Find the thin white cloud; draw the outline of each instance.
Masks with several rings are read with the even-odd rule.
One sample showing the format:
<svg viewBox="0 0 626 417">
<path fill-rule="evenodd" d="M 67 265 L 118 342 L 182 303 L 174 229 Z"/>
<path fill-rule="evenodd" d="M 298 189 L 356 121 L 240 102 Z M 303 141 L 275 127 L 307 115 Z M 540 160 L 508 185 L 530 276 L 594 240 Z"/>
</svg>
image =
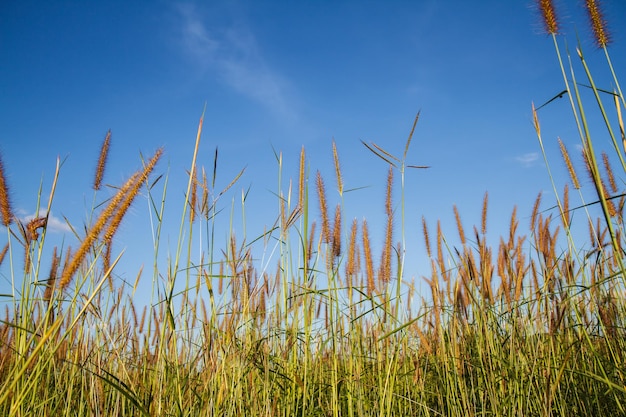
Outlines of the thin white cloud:
<svg viewBox="0 0 626 417">
<path fill-rule="evenodd" d="M 230 87 L 239 93 L 263 105 L 279 116 L 291 119 L 295 118 L 295 113 L 292 104 L 287 96 L 287 81 L 265 61 L 254 35 L 243 25 L 233 25 L 225 29 L 211 28 L 202 18 L 203 14 L 197 7 L 191 4 L 186 4 L 178 8 L 182 23 L 182 41 L 187 53 L 195 58 L 198 64 L 213 72 Z"/>
<path fill-rule="evenodd" d="M 532 153 L 527 153 L 516 157 L 515 159 L 521 164 L 525 167 L 529 167 L 534 165 L 534 164 L 539 158 L 539 153 L 535 152 L 530 152 Z"/>
</svg>

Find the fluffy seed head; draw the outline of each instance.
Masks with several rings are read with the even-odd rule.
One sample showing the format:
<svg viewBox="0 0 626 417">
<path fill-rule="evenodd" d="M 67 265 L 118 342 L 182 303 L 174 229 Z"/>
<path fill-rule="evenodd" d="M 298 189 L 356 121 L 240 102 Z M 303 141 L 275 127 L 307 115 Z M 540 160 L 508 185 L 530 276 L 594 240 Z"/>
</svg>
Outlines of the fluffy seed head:
<svg viewBox="0 0 626 417">
<path fill-rule="evenodd" d="M 102 181 L 107 160 L 110 143 L 111 135 L 111 130 L 109 130 L 106 135 L 101 147 L 98 161 L 96 171 L 93 188 L 97 191 L 101 188 Z"/>
<path fill-rule="evenodd" d="M 341 205 L 337 204 L 335 212 L 333 231 L 332 242 L 332 247 L 333 257 L 338 258 L 341 254 Z"/>
<path fill-rule="evenodd" d="M 551 0 L 537 0 L 538 6 L 546 32 L 553 35 L 559 32 L 558 31 L 559 25 L 553 1 Z"/>
<path fill-rule="evenodd" d="M 580 184 L 572 163 L 568 152 L 562 140 L 558 137 L 558 141 L 562 156 L 565 162 L 572 181 L 573 185 L 575 189 L 580 189 Z"/>
<path fill-rule="evenodd" d="M 595 41 L 598 47 L 605 48 L 611 41 L 611 36 L 607 27 L 607 22 L 604 16 L 599 0 L 585 0 L 585 6 L 593 33 Z"/>
<path fill-rule="evenodd" d="M 316 183 L 317 187 L 320 210 L 321 215 L 322 219 L 322 238 L 325 243 L 330 243 L 330 231 L 328 215 L 328 209 L 326 199 L 325 189 L 323 180 L 320 172 L 317 170 Z"/>
<path fill-rule="evenodd" d="M 13 215 L 10 202 L 8 186 L 6 180 L 4 169 L 1 156 L 0 157 L 0 223 L 6 227 L 11 223 L 13 219 Z"/>
<path fill-rule="evenodd" d="M 333 158 L 335 170 L 336 172 L 337 184 L 339 195 L 343 195 L 343 182 L 340 165 L 337 148 L 336 145 L 335 141 L 333 140 L 332 144 L 333 152 Z"/>
</svg>

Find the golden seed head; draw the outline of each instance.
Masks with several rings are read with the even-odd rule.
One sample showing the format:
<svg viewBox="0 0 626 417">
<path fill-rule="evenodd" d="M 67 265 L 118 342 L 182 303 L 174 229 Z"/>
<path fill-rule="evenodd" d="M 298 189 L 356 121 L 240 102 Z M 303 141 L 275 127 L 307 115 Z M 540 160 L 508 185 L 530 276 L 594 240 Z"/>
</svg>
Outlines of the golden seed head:
<svg viewBox="0 0 626 417">
<path fill-rule="evenodd" d="M 60 257 L 57 253 L 57 247 L 55 246 L 53 250 L 52 261 L 50 269 L 49 276 L 47 283 L 46 289 L 44 293 L 44 300 L 47 301 L 51 300 L 56 281 Z"/>
<path fill-rule="evenodd" d="M 611 41 L 611 36 L 608 30 L 608 25 L 601 7 L 599 0 L 585 0 L 585 6 L 593 33 L 595 41 L 598 47 L 605 48 Z"/>
<path fill-rule="evenodd" d="M 337 204 L 335 212 L 333 231 L 332 241 L 332 245 L 333 257 L 338 258 L 341 254 L 341 205 Z"/>
<path fill-rule="evenodd" d="M 305 154 L 305 150 L 304 145 L 301 150 L 300 156 L 299 167 L 299 171 L 298 194 L 298 205 L 302 208 L 304 205 L 304 200 L 305 178 L 305 163 L 306 159 Z"/>
<path fill-rule="evenodd" d="M 107 160 L 110 143 L 111 135 L 111 130 L 109 130 L 106 135 L 101 147 L 98 161 L 96 169 L 96 173 L 93 187 L 97 192 L 101 187 L 102 181 Z"/>
<path fill-rule="evenodd" d="M 488 192 L 485 192 L 482 209 L 481 222 L 481 232 L 484 236 L 486 234 L 487 226 L 487 218 L 488 198 Z"/>
<path fill-rule="evenodd" d="M 198 197 L 198 191 L 199 183 L 197 174 L 197 170 L 195 166 L 192 175 L 192 179 L 191 194 L 189 198 L 189 218 L 191 223 L 193 223 L 196 217 L 196 212 Z"/>
<path fill-rule="evenodd" d="M 558 138 L 558 141 L 562 156 L 565 162 L 573 184 L 574 189 L 580 189 L 580 184 L 572 163 L 568 152 L 564 144 L 560 138 Z"/>
<path fill-rule="evenodd" d="M 538 6 L 546 32 L 553 35 L 557 33 L 559 29 L 559 25 L 553 1 L 551 0 L 537 0 Z"/>
<path fill-rule="evenodd" d="M 346 265 L 346 273 L 348 280 L 352 276 L 356 274 L 356 270 L 357 270 L 355 258 L 356 258 L 356 242 L 358 227 L 358 223 L 356 219 L 354 219 L 351 228 L 349 243 L 348 252 L 348 261 Z"/>
<path fill-rule="evenodd" d="M 390 164 L 389 168 L 387 180 L 386 192 L 385 209 L 387 216 L 392 216 L 393 211 L 392 210 L 392 199 L 393 177 L 393 166 L 391 165 Z"/>
<path fill-rule="evenodd" d="M 369 236 L 369 232 L 366 220 L 364 218 L 362 226 L 362 236 L 364 252 L 366 269 L 367 285 L 367 292 L 369 296 L 374 292 L 375 288 L 375 284 L 372 255 L 371 252 L 371 246 Z"/>
<path fill-rule="evenodd" d="M 25 229 L 28 231 L 28 238 L 32 241 L 36 241 L 39 236 L 38 229 L 46 227 L 47 221 L 47 217 L 41 217 L 30 220 Z"/>
<path fill-rule="evenodd" d="M 422 217 L 423 234 L 424 236 L 427 254 L 429 258 L 432 258 L 431 246 L 430 245 L 429 234 L 426 221 L 424 217 Z"/>
<path fill-rule="evenodd" d="M 610 188 L 612 193 L 617 193 L 619 189 L 617 185 L 617 183 L 615 179 L 614 172 L 611 166 L 608 155 L 607 156 L 606 152 L 602 152 L 602 156 L 603 164 L 605 168 Z"/>
<path fill-rule="evenodd" d="M 6 227 L 13 221 L 13 215 L 10 202 L 8 185 L 7 184 L 2 159 L 0 156 L 0 223 Z"/>
<path fill-rule="evenodd" d="M 531 231 L 535 229 L 537 219 L 538 211 L 540 206 L 542 195 L 541 191 L 537 197 L 534 204 L 533 209 L 531 216 L 530 229 Z"/>
<path fill-rule="evenodd" d="M 9 247 L 9 245 L 7 242 L 0 253 L 0 266 L 4 260 Z"/>
<path fill-rule="evenodd" d="M 328 210 L 326 200 L 325 189 L 323 180 L 320 172 L 317 170 L 316 182 L 318 194 L 320 210 L 322 219 L 322 238 L 325 243 L 330 243 L 330 231 L 328 215 Z"/>
<path fill-rule="evenodd" d="M 461 242 L 464 246 L 466 243 L 466 239 L 464 229 L 461 222 L 460 215 L 458 209 L 456 205 L 454 205 L 453 208 L 454 213 L 458 231 Z"/>
<path fill-rule="evenodd" d="M 333 152 L 333 158 L 336 174 L 338 191 L 340 196 L 343 194 L 343 182 L 340 165 L 337 148 L 336 145 L 335 141 L 333 140 L 332 144 Z"/>
</svg>

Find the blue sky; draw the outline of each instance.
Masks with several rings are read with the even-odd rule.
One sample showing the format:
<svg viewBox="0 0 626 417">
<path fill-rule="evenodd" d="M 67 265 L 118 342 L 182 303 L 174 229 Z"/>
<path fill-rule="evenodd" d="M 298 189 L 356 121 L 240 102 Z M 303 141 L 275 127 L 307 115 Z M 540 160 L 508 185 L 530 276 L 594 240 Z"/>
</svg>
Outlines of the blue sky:
<svg viewBox="0 0 626 417">
<path fill-rule="evenodd" d="M 345 222 L 366 217 L 375 236 L 383 235 L 384 189 L 387 167 L 359 142 L 374 142 L 392 153 L 401 154 L 416 113 L 422 111 L 408 157 L 408 164 L 432 166 L 429 170 L 408 171 L 406 212 L 407 250 L 412 260 L 406 278 L 429 276 L 429 264 L 417 261 L 425 253 L 420 221 L 424 215 L 433 233 L 438 218 L 443 222 L 445 233 L 456 239 L 452 205 L 458 206 L 467 230 L 479 222 L 483 194 L 489 191 L 489 233 L 495 241 L 506 232 L 513 205 L 518 206 L 523 234 L 537 192 L 544 191 L 544 208 L 555 201 L 532 124 L 531 102 L 542 103 L 564 89 L 551 38 L 545 34 L 532 1 L 365 1 L 311 2 L 247 1 L 133 2 L 32 1 L 4 2 L 0 8 L 0 146 L 16 213 L 23 218 L 33 214 L 40 182 L 47 198 L 57 155 L 65 160 L 52 212 L 54 237 L 62 240 L 64 216 L 80 229 L 91 207 L 93 172 L 100 144 L 109 128 L 113 139 L 104 182 L 119 185 L 140 166 L 140 152 L 149 156 L 162 145 L 166 153 L 156 172 L 169 174 L 169 196 L 173 208 L 166 229 L 170 242 L 176 242 L 180 209 L 198 121 L 206 102 L 204 129 L 198 164 L 212 170 L 214 148 L 219 147 L 218 184 L 226 185 L 245 166 L 245 175 L 221 203 L 227 213 L 233 200 L 250 187 L 246 211 L 246 233 L 250 240 L 274 221 L 277 211 L 278 170 L 273 149 L 284 152 L 283 191 L 289 177 L 296 177 L 299 149 L 305 146 L 313 177 L 318 168 L 324 176 L 331 205 L 338 202 L 332 164 L 332 139 L 337 142 L 346 188 L 367 187 L 345 195 Z M 139 199 L 125 220 L 114 249 L 125 249 L 128 265 L 152 262 L 147 200 Z M 558 100 L 540 112 L 548 154 L 553 155 L 553 171 L 563 185 L 567 174 L 558 154 L 557 135 L 573 150 L 578 142 L 566 100 Z M 607 75 L 603 53 L 595 49 L 578 2 L 557 1 L 563 32 L 573 46 L 577 30 L 591 66 L 602 76 Z M 619 75 L 626 66 L 626 30 L 618 25 L 626 14 L 624 2 L 605 1 L 614 42 L 611 53 Z M 1 268 L 0 287 L 7 285 L 7 269 Z M 65 244 L 77 244 L 65 230 Z M 119 271 L 130 280 L 137 271 Z M 243 226 L 235 220 L 235 231 L 241 236 Z M 316 198 L 311 206 L 317 215 Z"/>
</svg>

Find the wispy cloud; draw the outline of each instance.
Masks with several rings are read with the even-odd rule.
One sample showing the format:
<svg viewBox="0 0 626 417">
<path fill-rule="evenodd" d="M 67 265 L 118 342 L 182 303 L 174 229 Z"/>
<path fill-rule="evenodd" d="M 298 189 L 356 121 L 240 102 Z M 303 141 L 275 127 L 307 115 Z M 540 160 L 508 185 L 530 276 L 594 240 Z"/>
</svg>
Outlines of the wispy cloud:
<svg viewBox="0 0 626 417">
<path fill-rule="evenodd" d="M 200 65 L 213 72 L 229 86 L 240 94 L 249 98 L 261 104 L 279 116 L 293 119 L 296 115 L 291 101 L 288 97 L 288 81 L 268 64 L 264 58 L 255 37 L 245 25 L 232 25 L 226 28 L 213 28 L 203 20 L 203 14 L 194 4 L 185 4 L 178 8 L 181 17 L 183 46 L 188 53 L 195 58 Z"/>
<path fill-rule="evenodd" d="M 539 158 L 539 153 L 535 152 L 530 152 L 532 153 L 528 153 L 515 157 L 515 160 L 525 167 L 530 167 L 534 165 Z"/>
</svg>

